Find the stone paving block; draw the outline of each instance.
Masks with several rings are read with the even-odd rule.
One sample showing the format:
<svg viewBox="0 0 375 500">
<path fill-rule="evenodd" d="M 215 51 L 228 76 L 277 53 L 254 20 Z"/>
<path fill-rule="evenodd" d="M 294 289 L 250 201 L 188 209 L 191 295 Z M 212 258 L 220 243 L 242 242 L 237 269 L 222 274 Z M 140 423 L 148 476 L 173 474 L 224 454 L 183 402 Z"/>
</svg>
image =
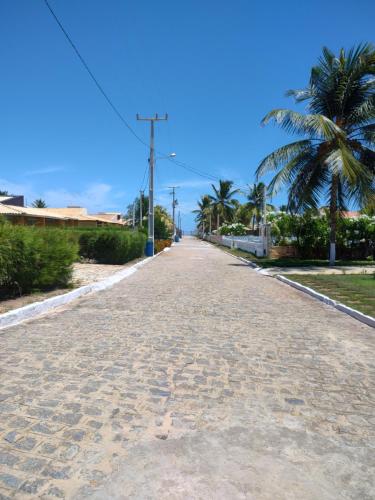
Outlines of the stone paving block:
<svg viewBox="0 0 375 500">
<path fill-rule="evenodd" d="M 47 460 L 45 459 L 33 457 L 30 457 L 26 459 L 20 464 L 19 463 L 19 468 L 24 471 L 27 472 L 35 473 L 40 471 L 43 469 L 47 462 Z"/>
<path fill-rule="evenodd" d="M 5 488 L 9 488 L 11 490 L 17 490 L 21 485 L 23 481 L 22 479 L 12 474 L 2 473 L 0 471 L 0 484 L 2 484 Z"/>
<path fill-rule="evenodd" d="M 20 488 L 20 492 L 21 491 L 30 495 L 37 495 L 46 483 L 48 481 L 41 479 L 36 479 L 34 480 L 28 480 L 24 482 Z"/>
<path fill-rule="evenodd" d="M 0 465 L 6 465 L 10 467 L 11 467 L 18 463 L 20 459 L 18 456 L 8 451 L 0 449 Z"/>
</svg>

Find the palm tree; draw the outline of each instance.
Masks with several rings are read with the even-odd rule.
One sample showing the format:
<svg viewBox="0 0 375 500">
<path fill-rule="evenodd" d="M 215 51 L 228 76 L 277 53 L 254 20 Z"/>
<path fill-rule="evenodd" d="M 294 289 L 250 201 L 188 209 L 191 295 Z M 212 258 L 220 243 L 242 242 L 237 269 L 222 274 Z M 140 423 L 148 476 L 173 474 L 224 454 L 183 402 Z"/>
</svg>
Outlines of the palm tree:
<svg viewBox="0 0 375 500">
<path fill-rule="evenodd" d="M 246 205 L 253 213 L 252 220 L 252 228 L 254 231 L 255 221 L 256 221 L 258 228 L 261 221 L 265 195 L 266 195 L 266 185 L 262 182 L 253 185 L 253 187 L 249 186 L 249 192 L 247 196 L 248 201 Z M 270 204 L 266 204 L 266 210 L 274 210 L 274 206 Z"/>
<path fill-rule="evenodd" d="M 225 220 L 223 221 L 229 220 L 232 218 L 234 210 L 234 204 L 233 195 L 239 192 L 239 189 L 232 189 L 233 185 L 233 182 L 228 180 L 219 180 L 219 184 L 218 188 L 212 184 L 212 187 L 214 191 L 214 195 L 209 195 L 212 205 L 215 210 L 217 219 L 217 230 L 220 226 L 220 216 Z"/>
<path fill-rule="evenodd" d="M 32 204 L 32 207 L 37 208 L 47 208 L 47 204 L 46 203 L 43 199 L 39 198 L 40 199 L 36 199 Z"/>
<path fill-rule="evenodd" d="M 197 214 L 195 219 L 198 224 L 198 227 L 202 227 L 202 233 L 205 234 L 205 229 L 208 222 L 208 218 L 210 218 L 212 209 L 210 195 L 203 195 L 197 203 L 199 208 L 192 212 Z M 211 226 L 210 229 L 211 231 Z"/>
<path fill-rule="evenodd" d="M 269 187 L 275 193 L 282 184 L 288 185 L 288 208 L 300 212 L 307 208 L 316 208 L 322 196 L 328 199 L 330 219 L 330 265 L 334 265 L 336 256 L 336 230 L 338 214 L 344 210 L 348 202 L 353 202 L 360 206 L 365 206 L 374 195 L 375 185 L 375 121 L 375 49 L 371 44 L 365 44 L 351 49 L 348 53 L 342 48 L 338 57 L 325 47 L 317 65 L 312 68 L 309 85 L 305 89 L 288 91 L 287 95 L 294 97 L 297 103 L 307 101 L 309 114 L 303 114 L 285 109 L 276 109 L 267 114 L 263 121 L 264 125 L 272 119 L 286 131 L 305 136 L 302 140 L 283 146 L 269 155 L 262 161 L 257 170 L 257 178 L 269 171 L 277 171 Z"/>
</svg>

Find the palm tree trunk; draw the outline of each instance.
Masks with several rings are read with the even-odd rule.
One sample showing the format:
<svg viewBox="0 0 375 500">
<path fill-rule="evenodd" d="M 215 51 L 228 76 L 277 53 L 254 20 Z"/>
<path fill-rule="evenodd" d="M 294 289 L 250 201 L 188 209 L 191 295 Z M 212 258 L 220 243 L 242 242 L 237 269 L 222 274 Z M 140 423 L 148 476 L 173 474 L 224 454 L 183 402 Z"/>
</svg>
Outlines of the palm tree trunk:
<svg viewBox="0 0 375 500">
<path fill-rule="evenodd" d="M 331 191 L 330 208 L 330 240 L 329 263 L 330 266 L 334 266 L 336 258 L 336 241 L 337 219 L 337 205 L 338 183 L 338 176 L 333 174 L 332 181 Z"/>
<path fill-rule="evenodd" d="M 220 225 L 220 215 L 218 212 L 217 217 L 217 230 L 219 229 Z"/>
</svg>

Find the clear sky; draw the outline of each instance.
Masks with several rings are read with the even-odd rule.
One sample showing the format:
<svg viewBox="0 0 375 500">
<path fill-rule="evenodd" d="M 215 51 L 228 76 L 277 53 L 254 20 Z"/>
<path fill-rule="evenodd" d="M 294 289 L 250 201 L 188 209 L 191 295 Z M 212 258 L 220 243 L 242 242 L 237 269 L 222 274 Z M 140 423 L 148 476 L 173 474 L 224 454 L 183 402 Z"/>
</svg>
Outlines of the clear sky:
<svg viewBox="0 0 375 500">
<path fill-rule="evenodd" d="M 293 107 L 292 99 L 283 97 L 286 89 L 303 87 L 307 83 L 310 69 L 319 57 L 323 44 L 335 51 L 363 41 L 374 41 L 375 2 L 371 0 L 298 0 L 215 0 L 105 0 L 49 0 L 52 6 L 103 87 L 137 133 L 148 142 L 149 124 L 135 121 L 135 114 L 169 113 L 169 123 L 161 122 L 156 125 L 156 146 L 162 152 L 177 152 L 176 159 L 219 177 L 231 179 L 241 186 L 254 182 L 254 172 L 260 160 L 278 146 L 289 140 L 288 136 L 271 125 L 261 128 L 260 119 L 274 107 Z M 26 195 L 29 204 L 37 197 L 45 198 L 49 206 L 84 205 L 92 211 L 123 210 L 139 192 L 149 153 L 126 129 L 99 93 L 54 21 L 42 0 L 0 0 L 0 54 L 1 58 L 0 99 L 0 188 Z M 193 228 L 192 210 L 199 195 L 210 191 L 210 182 L 163 159 L 156 164 L 156 201 L 165 205 L 170 204 L 169 185 L 180 185 L 178 196 L 184 229 Z M 286 193 L 280 193 L 273 202 L 284 203 Z"/>
</svg>

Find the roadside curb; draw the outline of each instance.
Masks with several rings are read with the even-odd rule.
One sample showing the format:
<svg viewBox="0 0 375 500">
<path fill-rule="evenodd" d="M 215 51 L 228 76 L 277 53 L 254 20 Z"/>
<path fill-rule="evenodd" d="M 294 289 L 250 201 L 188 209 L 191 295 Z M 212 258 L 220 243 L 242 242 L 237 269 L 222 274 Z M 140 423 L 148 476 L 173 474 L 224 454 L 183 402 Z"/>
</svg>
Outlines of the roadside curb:
<svg viewBox="0 0 375 500">
<path fill-rule="evenodd" d="M 264 275 L 265 276 L 272 276 L 265 270 L 267 269 L 262 268 L 253 262 L 248 260 L 244 258 L 233 254 L 221 248 L 218 249 L 222 251 L 222 252 L 228 255 L 245 263 L 250 267 L 260 274 Z M 218 246 L 214 244 L 205 240 L 203 240 L 215 247 Z"/>
<path fill-rule="evenodd" d="M 338 310 L 345 313 L 363 323 L 375 328 L 375 318 L 366 315 L 357 310 L 351 308 L 343 304 L 332 299 L 325 295 L 321 294 L 310 288 L 299 283 L 289 279 L 281 275 L 276 275 L 275 278 L 311 296 L 316 299 L 321 301 L 328 305 L 332 306 Z"/>
<path fill-rule="evenodd" d="M 28 320 L 33 319 L 52 311 L 75 300 L 80 297 L 107 289 L 133 274 L 139 269 L 164 252 L 171 250 L 167 248 L 151 257 L 148 257 L 130 267 L 117 272 L 107 278 L 91 284 L 82 286 L 71 291 L 42 301 L 37 302 L 0 314 L 0 330 L 16 325 Z"/>
</svg>

